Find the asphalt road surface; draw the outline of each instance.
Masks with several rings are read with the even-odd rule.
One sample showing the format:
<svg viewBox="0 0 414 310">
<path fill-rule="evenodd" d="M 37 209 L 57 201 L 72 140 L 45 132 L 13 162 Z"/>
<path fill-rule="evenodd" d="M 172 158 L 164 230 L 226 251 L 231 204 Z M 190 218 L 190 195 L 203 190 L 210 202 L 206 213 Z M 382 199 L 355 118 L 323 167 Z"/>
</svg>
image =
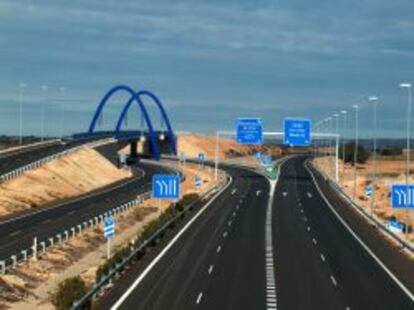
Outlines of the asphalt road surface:
<svg viewBox="0 0 414 310">
<path fill-rule="evenodd" d="M 21 250 L 27 249 L 32 246 L 34 237 L 38 237 L 38 242 L 46 240 L 50 237 L 90 219 L 111 209 L 127 202 L 137 197 L 137 195 L 150 190 L 151 186 L 152 175 L 156 173 L 160 173 L 172 170 L 171 169 L 155 165 L 141 163 L 135 177 L 128 180 L 119 182 L 98 190 L 67 201 L 51 205 L 43 209 L 32 210 L 31 212 L 0 221 L 0 260 L 6 260 L 7 264 L 11 263 L 11 255 L 17 255 L 21 257 Z"/>
<path fill-rule="evenodd" d="M 201 214 L 146 276 L 141 283 L 134 288 L 116 308 L 125 309 L 264 309 L 266 304 L 264 297 L 266 287 L 265 274 L 264 229 L 269 190 L 268 180 L 256 173 L 234 168 L 228 168 L 233 180 L 229 187 Z M 99 308 L 105 309 L 114 306 L 119 299 L 133 284 L 136 279 L 147 267 L 145 262 L 131 269 L 101 301 Z"/>
<path fill-rule="evenodd" d="M 106 309 L 317 309 L 414 309 L 412 292 L 414 275 L 413 263 L 382 237 L 331 191 L 319 175 L 315 175 L 315 183 L 309 169 L 305 167 L 305 157 L 296 157 L 285 162 L 272 199 L 273 205 L 269 212 L 268 204 L 270 188 L 268 180 L 258 174 L 237 168 L 225 168 L 234 179 L 229 187 L 201 213 L 196 213 L 196 219 L 182 230 L 178 231 L 178 237 L 170 237 L 142 260 L 128 270 L 100 300 L 99 308 Z"/>
</svg>

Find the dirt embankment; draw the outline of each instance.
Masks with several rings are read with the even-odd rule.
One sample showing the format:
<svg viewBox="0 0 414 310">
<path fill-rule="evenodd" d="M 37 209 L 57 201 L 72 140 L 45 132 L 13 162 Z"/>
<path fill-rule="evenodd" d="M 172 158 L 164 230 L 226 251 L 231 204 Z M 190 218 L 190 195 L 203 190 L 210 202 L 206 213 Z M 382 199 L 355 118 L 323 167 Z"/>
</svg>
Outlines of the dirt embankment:
<svg viewBox="0 0 414 310">
<path fill-rule="evenodd" d="M 377 160 L 377 180 L 375 183 L 375 205 L 371 209 L 371 199 L 365 195 L 366 186 L 374 183 L 373 165 L 371 159 L 364 164 L 357 164 L 357 176 L 355 201 L 359 205 L 366 209 L 368 213 L 372 212 L 382 223 L 386 224 L 389 219 L 397 218 L 399 222 L 407 223 L 407 210 L 396 210 L 392 208 L 390 196 L 392 184 L 405 184 L 405 178 L 404 172 L 405 164 L 404 160 L 392 160 L 389 158 L 385 158 Z M 342 160 L 339 163 L 339 177 L 340 183 L 351 198 L 354 194 L 354 167 L 349 164 L 343 165 Z M 334 172 L 334 157 L 329 158 L 320 158 L 316 159 L 317 167 L 322 167 L 321 170 L 332 176 Z M 414 233 L 410 233 L 410 242 L 414 242 Z M 413 217 L 409 215 L 409 224 L 413 225 Z M 414 171 L 414 163 L 410 169 Z"/>
<path fill-rule="evenodd" d="M 58 200 L 80 195 L 107 185 L 125 178 L 132 177 L 129 171 L 119 169 L 96 151 L 92 149 L 85 148 L 48 163 L 37 169 L 25 173 L 21 176 L 7 182 L 0 184 L 0 218 L 14 213 L 37 207 Z"/>
<path fill-rule="evenodd" d="M 55 291 L 59 283 L 68 278 L 79 274 L 89 286 L 93 283 L 97 268 L 106 260 L 106 240 L 103 236 L 102 225 L 100 227 L 77 236 L 64 244 L 55 246 L 50 249 L 36 261 L 31 261 L 27 264 L 22 265 L 5 276 L 0 277 L 0 299 L 0 309 L 6 308 L 11 309 L 53 309 L 50 299 L 51 294 Z M 112 241 L 113 253 L 127 243 L 135 239 L 147 223 L 156 218 L 170 205 L 170 201 L 150 200 L 146 201 L 141 205 L 124 214 L 118 215 L 116 219 L 116 238 Z M 188 164 L 183 168 L 186 178 L 182 185 L 181 196 L 194 192 L 203 193 L 215 185 L 214 176 L 210 169 L 206 168 L 200 170 L 196 165 Z M 194 179 L 197 173 L 203 181 L 201 188 L 195 188 Z"/>
</svg>

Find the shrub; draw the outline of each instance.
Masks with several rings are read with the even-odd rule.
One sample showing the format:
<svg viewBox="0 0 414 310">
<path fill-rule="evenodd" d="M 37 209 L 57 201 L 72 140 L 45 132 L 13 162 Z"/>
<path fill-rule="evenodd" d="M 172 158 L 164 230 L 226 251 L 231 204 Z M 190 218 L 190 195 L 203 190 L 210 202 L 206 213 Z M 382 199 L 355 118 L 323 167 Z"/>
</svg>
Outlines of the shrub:
<svg viewBox="0 0 414 310">
<path fill-rule="evenodd" d="M 80 299 L 83 295 L 87 293 L 87 290 L 84 282 L 79 275 L 75 277 L 69 278 L 60 283 L 56 292 L 52 297 L 52 302 L 55 307 L 59 310 L 63 310 L 70 309 L 75 301 Z"/>
<path fill-rule="evenodd" d="M 350 142 L 345 144 L 345 155 L 343 159 L 343 147 L 342 145 L 339 149 L 339 157 L 347 163 L 351 163 L 353 166 L 354 162 L 354 158 L 355 144 L 354 142 Z M 357 163 L 362 164 L 366 162 L 370 156 L 370 152 L 364 147 L 360 144 L 358 144 L 358 146 Z"/>
</svg>

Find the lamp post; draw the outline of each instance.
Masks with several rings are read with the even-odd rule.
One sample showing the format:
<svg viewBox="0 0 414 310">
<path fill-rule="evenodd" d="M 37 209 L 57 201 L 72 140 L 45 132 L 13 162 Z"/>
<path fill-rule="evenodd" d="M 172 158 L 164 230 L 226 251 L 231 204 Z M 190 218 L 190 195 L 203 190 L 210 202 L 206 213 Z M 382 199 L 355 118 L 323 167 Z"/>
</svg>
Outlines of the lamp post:
<svg viewBox="0 0 414 310">
<path fill-rule="evenodd" d="M 337 147 L 339 147 L 339 118 L 340 114 L 338 113 L 333 114 L 333 116 L 335 120 L 335 135 L 336 133 L 335 142 L 336 142 L 335 147 L 335 178 L 338 183 L 339 183 L 338 175 L 337 158 Z"/>
<path fill-rule="evenodd" d="M 47 94 L 46 94 L 48 87 L 47 85 L 45 85 L 41 86 L 41 87 L 43 95 L 43 99 L 41 105 L 41 140 L 43 143 L 44 139 L 44 130 L 45 112 L 45 105 L 47 101 Z"/>
<path fill-rule="evenodd" d="M 26 87 L 27 85 L 24 83 L 20 83 L 19 86 L 19 145 L 22 145 L 23 123 L 23 91 Z"/>
<path fill-rule="evenodd" d="M 378 97 L 374 96 L 371 96 L 367 99 L 374 104 L 374 116 L 373 114 L 374 119 L 373 128 L 374 126 L 373 139 L 373 180 L 371 202 L 371 214 L 373 214 L 375 206 L 375 188 L 377 181 L 377 132 L 376 134 L 377 128 L 377 113 Z"/>
<path fill-rule="evenodd" d="M 358 112 L 359 106 L 356 104 L 355 104 L 351 107 L 355 109 L 355 139 L 354 158 L 354 182 L 353 193 L 353 197 L 354 201 L 356 199 L 357 189 L 357 169 L 358 149 Z"/>
<path fill-rule="evenodd" d="M 412 87 L 411 83 L 401 83 L 400 86 L 402 88 L 406 88 L 408 91 L 408 108 L 407 113 L 406 134 L 406 188 L 406 197 L 407 195 L 406 204 L 407 202 L 406 209 L 406 220 L 407 224 L 406 231 L 406 237 L 408 240 L 408 226 L 410 218 L 409 215 L 409 208 L 410 206 L 408 205 L 409 201 L 408 197 L 409 193 L 409 187 L 410 165 L 410 129 L 411 107 L 411 87 Z"/>
<path fill-rule="evenodd" d="M 347 128 L 347 112 L 346 110 L 342 110 L 341 113 L 344 117 L 343 127 L 343 131 L 342 148 L 342 157 L 343 165 L 342 170 L 343 170 L 342 174 L 344 178 L 345 176 L 345 150 L 346 146 L 345 141 L 345 135 Z"/>
<path fill-rule="evenodd" d="M 59 113 L 60 131 L 60 138 L 62 141 L 63 135 L 64 126 L 63 121 L 63 99 L 66 89 L 65 87 L 59 87 L 59 90 L 61 94 L 61 97 L 59 101 Z"/>
</svg>

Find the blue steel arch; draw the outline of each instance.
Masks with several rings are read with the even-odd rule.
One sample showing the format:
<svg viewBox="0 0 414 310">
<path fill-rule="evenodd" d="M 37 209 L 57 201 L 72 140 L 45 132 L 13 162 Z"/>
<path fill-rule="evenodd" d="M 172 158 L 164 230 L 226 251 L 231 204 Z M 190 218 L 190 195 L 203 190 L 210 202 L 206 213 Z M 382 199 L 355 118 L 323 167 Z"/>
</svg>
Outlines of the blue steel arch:
<svg viewBox="0 0 414 310">
<path fill-rule="evenodd" d="M 131 96 L 128 102 L 125 106 L 130 105 L 135 101 L 138 105 L 143 115 L 148 128 L 151 145 L 154 153 L 155 158 L 158 160 L 160 159 L 160 154 L 157 143 L 156 139 L 156 135 L 154 130 L 150 119 L 146 109 L 144 105 L 133 89 L 126 85 L 118 85 L 109 90 L 102 99 L 98 106 L 91 123 L 88 131 L 90 135 L 94 132 L 98 119 L 105 105 L 112 96 L 116 93 L 122 91 L 128 92 Z"/>
<path fill-rule="evenodd" d="M 151 92 L 147 90 L 141 90 L 135 94 L 140 104 L 145 106 L 141 99 L 141 96 L 146 96 L 150 97 L 157 106 L 161 113 L 163 119 L 167 127 L 167 130 L 173 154 L 175 155 L 177 154 L 176 145 L 176 140 L 172 128 L 171 124 L 164 108 L 161 102 L 157 96 Z M 126 116 L 127 113 L 132 102 L 131 98 L 124 107 L 120 116 L 117 123 L 116 132 L 118 133 L 122 125 L 122 122 Z"/>
</svg>

